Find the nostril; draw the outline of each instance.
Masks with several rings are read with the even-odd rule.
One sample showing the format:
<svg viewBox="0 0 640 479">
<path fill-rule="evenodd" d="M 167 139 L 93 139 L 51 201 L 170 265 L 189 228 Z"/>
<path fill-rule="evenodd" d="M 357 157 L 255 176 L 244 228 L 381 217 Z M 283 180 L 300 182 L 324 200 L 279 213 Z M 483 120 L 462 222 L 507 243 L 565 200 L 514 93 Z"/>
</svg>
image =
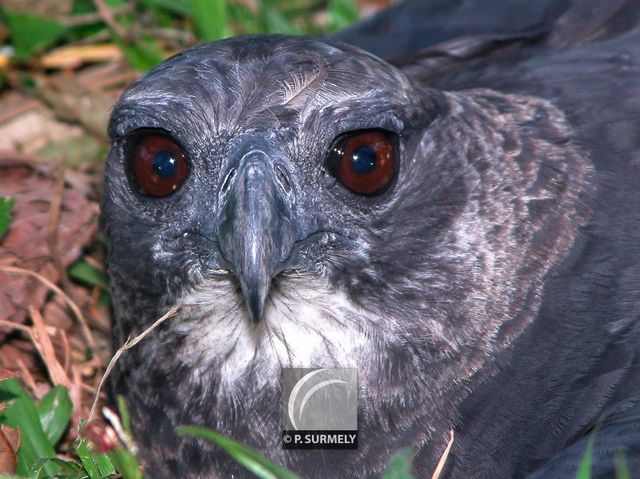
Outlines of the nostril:
<svg viewBox="0 0 640 479">
<path fill-rule="evenodd" d="M 287 194 L 291 192 L 292 188 L 286 173 L 282 167 L 276 164 L 274 167 L 275 172 L 277 181 Z"/>
</svg>

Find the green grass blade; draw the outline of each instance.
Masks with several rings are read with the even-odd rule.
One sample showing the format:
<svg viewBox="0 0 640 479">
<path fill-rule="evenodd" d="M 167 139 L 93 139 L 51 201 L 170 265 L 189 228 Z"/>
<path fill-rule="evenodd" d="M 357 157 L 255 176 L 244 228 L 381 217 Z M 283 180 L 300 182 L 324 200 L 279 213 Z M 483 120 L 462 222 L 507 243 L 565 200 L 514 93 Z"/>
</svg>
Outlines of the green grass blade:
<svg viewBox="0 0 640 479">
<path fill-rule="evenodd" d="M 229 36 L 230 32 L 227 25 L 227 8 L 225 0 L 192 0 L 191 4 L 193 13 L 192 19 L 195 25 L 197 36 L 204 41 L 210 41 L 220 39 Z"/>
<path fill-rule="evenodd" d="M 13 207 L 15 203 L 15 198 L 10 198 L 0 197 L 0 240 L 2 239 L 8 230 L 12 220 L 12 213 Z"/>
<path fill-rule="evenodd" d="M 37 406 L 40 422 L 50 444 L 54 446 L 59 442 L 67 428 L 70 420 L 73 407 L 67 389 L 61 386 L 56 386 L 45 395 Z"/>
<path fill-rule="evenodd" d="M 270 33 L 275 33 L 291 35 L 295 35 L 301 33 L 299 29 L 281 13 L 273 9 L 266 10 L 267 32 Z"/>
<path fill-rule="evenodd" d="M 103 477 L 100 470 L 98 465 L 95 463 L 92 452 L 89 448 L 87 444 L 86 439 L 82 439 L 78 444 L 76 448 L 76 453 L 80 460 L 86 472 L 90 479 L 100 479 Z"/>
<path fill-rule="evenodd" d="M 354 22 L 358 19 L 358 12 L 356 0 L 329 0 L 328 12 L 330 17 L 330 30 L 336 30 L 341 29 Z"/>
<path fill-rule="evenodd" d="M 179 434 L 196 438 L 205 439 L 213 442 L 219 446 L 233 458 L 261 479 L 298 479 L 298 476 L 284 468 L 272 462 L 257 452 L 235 441 L 209 429 L 189 426 L 181 426 L 176 429 Z"/>
<path fill-rule="evenodd" d="M 117 395 L 117 405 L 121 423 L 124 430 L 132 437 L 132 431 L 129 411 L 126 402 L 126 398 L 121 395 Z"/>
<path fill-rule="evenodd" d="M 614 461 L 614 466 L 616 474 L 616 479 L 632 479 L 632 478 L 624 452 L 621 451 L 616 454 Z"/>
<path fill-rule="evenodd" d="M 412 448 L 403 448 L 394 453 L 389 462 L 384 472 L 383 479 L 415 479 L 412 473 L 412 455 L 413 453 Z"/>
<path fill-rule="evenodd" d="M 193 12 L 190 0 L 143 0 L 143 4 L 148 7 L 153 8 L 161 8 L 173 13 L 185 16 L 190 16 Z"/>
<path fill-rule="evenodd" d="M 1 10 L 1 16 L 5 21 L 10 33 L 10 42 L 13 46 L 15 50 L 15 57 L 19 60 L 26 60 L 33 55 L 41 52 L 54 43 L 67 31 L 66 27 L 55 21 L 46 18 L 19 12 L 14 12 L 6 10 Z"/>
<path fill-rule="evenodd" d="M 0 413 L 0 424 L 5 424 L 11 427 L 20 429 L 21 443 L 17 455 L 16 473 L 25 477 L 37 461 L 44 458 L 55 458 L 56 454 L 41 425 L 38 411 L 34 402 L 25 391 L 17 379 L 12 378 L 0 381 L 0 401 L 4 403 L 5 407 Z M 48 464 L 43 467 L 49 475 L 54 475 L 56 470 L 52 464 Z"/>
<path fill-rule="evenodd" d="M 595 438 L 596 436 L 595 431 L 589 438 L 587 446 L 581 462 L 577 471 L 575 479 L 591 479 L 591 468 L 593 460 L 593 453 L 595 442 Z"/>
<path fill-rule="evenodd" d="M 135 456 L 124 448 L 123 447 L 119 447 L 114 450 L 108 452 L 108 455 L 111 461 L 124 479 L 143 479 L 142 471 Z"/>
<path fill-rule="evenodd" d="M 74 280 L 91 287 L 97 286 L 104 290 L 109 290 L 109 279 L 106 272 L 92 265 L 85 260 L 81 259 L 72 265 L 69 269 L 69 276 Z"/>
<path fill-rule="evenodd" d="M 115 44 L 119 47 L 128 63 L 135 69 L 141 72 L 145 72 L 163 61 L 163 57 L 162 52 L 155 40 L 151 38 L 142 38 L 133 43 L 130 43 L 119 37 L 112 30 L 112 37 Z"/>
<path fill-rule="evenodd" d="M 87 440 L 83 438 L 77 443 L 76 452 L 89 478 L 90 479 L 101 479 L 116 474 L 116 471 L 108 456 L 104 454 L 92 451 L 88 445 Z"/>
<path fill-rule="evenodd" d="M 62 460 L 58 458 L 44 458 L 37 461 L 33 466 L 29 472 L 28 479 L 40 479 L 54 477 L 57 479 L 76 478 L 86 477 L 86 474 L 81 473 L 82 469 L 81 466 L 73 462 Z M 51 467 L 55 469 L 55 475 L 51 476 L 46 470 L 45 467 Z"/>
<path fill-rule="evenodd" d="M 246 5 L 239 3 L 231 3 L 226 6 L 228 7 L 227 14 L 229 19 L 237 25 L 233 33 L 251 34 L 260 31 L 260 16 L 251 11 Z"/>
</svg>

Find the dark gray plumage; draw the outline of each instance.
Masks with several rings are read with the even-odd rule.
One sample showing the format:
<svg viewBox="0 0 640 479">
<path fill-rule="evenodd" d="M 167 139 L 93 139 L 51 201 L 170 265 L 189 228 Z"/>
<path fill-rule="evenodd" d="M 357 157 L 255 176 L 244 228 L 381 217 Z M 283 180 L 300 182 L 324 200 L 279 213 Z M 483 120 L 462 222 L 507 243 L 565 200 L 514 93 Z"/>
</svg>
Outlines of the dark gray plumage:
<svg viewBox="0 0 640 479">
<path fill-rule="evenodd" d="M 640 475 L 640 381 L 638 366 L 640 299 L 640 200 L 638 155 L 640 8 L 632 2 L 523 2 L 518 22 L 496 21 L 499 3 L 434 1 L 409 3 L 336 37 L 379 53 L 395 55 L 395 66 L 337 40 L 264 36 L 237 38 L 193 48 L 170 59 L 132 85 L 114 107 L 109 131 L 114 143 L 107 163 L 103 220 L 109 243 L 116 347 L 176 304 L 183 304 L 177 316 L 123 356 L 115 373 L 113 390 L 127 395 L 137 438 L 149 477 L 244 477 L 245 471 L 212 445 L 176 437 L 173 427 L 184 424 L 206 425 L 238 439 L 306 477 L 379 477 L 392 452 L 404 446 L 416 447 L 415 470 L 422 478 L 432 472 L 453 427 L 457 437 L 444 478 L 571 477 L 580 462 L 591 429 L 601 417 L 594 466 L 594 477 L 613 477 L 613 456 L 625 450 L 631 470 Z M 360 384 L 360 448 L 354 451 L 286 451 L 281 448 L 280 367 L 358 367 Z M 348 131 L 382 129 L 398 136 L 398 168 L 391 186 L 380 195 L 362 196 L 345 189 L 326 166 L 333 140 Z M 184 149 L 190 165 L 189 177 L 175 193 L 159 199 L 142 195 L 132 183 L 131 143 L 148 129 L 162 129 Z M 403 47 L 377 41 L 378 32 L 403 32 Z"/>
</svg>

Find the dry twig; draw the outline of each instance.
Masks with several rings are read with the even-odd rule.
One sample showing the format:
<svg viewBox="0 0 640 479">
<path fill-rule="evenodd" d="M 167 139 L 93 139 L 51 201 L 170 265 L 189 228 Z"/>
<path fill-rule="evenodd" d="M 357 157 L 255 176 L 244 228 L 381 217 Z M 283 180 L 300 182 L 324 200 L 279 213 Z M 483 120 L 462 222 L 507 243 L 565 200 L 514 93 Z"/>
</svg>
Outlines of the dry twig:
<svg viewBox="0 0 640 479">
<path fill-rule="evenodd" d="M 130 40 L 128 31 L 121 25 L 115 20 L 115 16 L 114 11 L 111 10 L 104 0 L 92 0 L 97 9 L 99 14 L 102 19 L 117 35 L 126 40 Z"/>
<path fill-rule="evenodd" d="M 104 383 L 122 354 L 127 350 L 136 345 L 158 326 L 171 317 L 178 311 L 179 306 L 175 306 L 135 337 L 128 339 L 115 353 L 111 359 L 100 382 L 96 391 L 94 400 L 89 414 L 88 421 L 92 420 L 99 398 Z"/>
<path fill-rule="evenodd" d="M 28 306 L 33 323 L 33 327 L 29 328 L 31 337 L 35 346 L 43 360 L 46 366 L 53 384 L 65 386 L 70 391 L 72 383 L 63 367 L 58 360 L 49 334 L 46 329 L 46 325 L 40 313 L 34 307 Z"/>
<path fill-rule="evenodd" d="M 450 437 L 447 446 L 440 459 L 433 474 L 431 479 L 439 479 L 440 476 L 445 465 L 454 441 L 454 431 L 452 428 L 449 432 Z"/>
<path fill-rule="evenodd" d="M 91 13 L 72 15 L 59 18 L 58 21 L 62 24 L 68 27 L 72 27 L 88 25 L 104 22 L 104 13 L 100 11 Z M 112 18 L 116 16 L 133 12 L 135 8 L 134 2 L 110 9 L 110 14 Z"/>
<path fill-rule="evenodd" d="M 29 336 L 44 362 L 49 373 L 52 383 L 62 385 L 70 389 L 71 387 L 71 382 L 57 359 L 50 337 L 43 319 L 39 312 L 31 306 L 29 308 L 34 325 L 30 327 L 9 321 L 5 320 L 0 320 L 0 326 L 4 326 L 8 328 L 20 330 Z"/>
<path fill-rule="evenodd" d="M 81 328 L 84 337 L 91 349 L 95 349 L 95 342 L 84 317 L 80 309 L 74 301 L 63 291 L 57 286 L 45 277 L 33 271 L 21 268 L 10 266 L 0 266 L 0 272 L 23 275 L 29 276 L 35 278 L 52 290 L 62 298 L 73 312 Z M 17 329 L 23 330 L 23 328 L 29 329 L 28 327 L 14 323 L 6 321 L 2 323 L 8 323 L 12 325 Z"/>
</svg>

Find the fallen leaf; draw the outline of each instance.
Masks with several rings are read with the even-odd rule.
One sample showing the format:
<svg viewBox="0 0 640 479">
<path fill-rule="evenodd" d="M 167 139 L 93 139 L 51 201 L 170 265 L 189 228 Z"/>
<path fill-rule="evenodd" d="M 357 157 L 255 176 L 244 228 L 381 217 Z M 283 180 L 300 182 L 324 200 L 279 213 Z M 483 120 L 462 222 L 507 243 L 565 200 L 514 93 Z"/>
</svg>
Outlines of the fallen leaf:
<svg viewBox="0 0 640 479">
<path fill-rule="evenodd" d="M 20 443 L 20 434 L 18 429 L 14 429 L 2 424 L 0 427 L 0 473 L 9 474 L 14 474 L 16 471 L 16 459 L 17 453 Z"/>
<path fill-rule="evenodd" d="M 122 59 L 122 52 L 115 44 L 91 44 L 89 45 L 73 45 L 61 47 L 50 51 L 41 58 L 40 62 L 44 68 L 59 69 L 75 69 L 87 63 L 94 63 L 112 61 L 117 61 Z"/>
<path fill-rule="evenodd" d="M 0 245 L 0 266 L 19 266 L 38 273 L 54 283 L 59 281 L 59 272 L 52 263 L 47 242 L 47 228 L 49 217 L 49 207 L 55 183 L 54 175 L 45 175 L 28 166 L 3 166 L 0 162 L 0 196 L 17 198 L 12 213 L 13 218 L 6 235 Z M 79 258 L 84 247 L 91 243 L 96 234 L 98 207 L 73 187 L 67 186 L 63 196 L 58 235 L 60 248 L 60 259 L 66 268 Z M 31 304 L 39 310 L 49 301 L 59 301 L 57 297 L 50 298 L 49 288 L 29 277 L 0 273 L 0 320 L 9 320 L 23 324 L 28 316 L 27 304 Z"/>
<path fill-rule="evenodd" d="M 52 381 L 56 385 L 61 385 L 70 390 L 72 383 L 57 357 L 49 334 L 41 314 L 34 307 L 29 308 L 33 324 L 31 330 L 31 334 L 34 344 L 39 352 L 48 371 Z"/>
<path fill-rule="evenodd" d="M 17 374 L 14 372 L 7 369 L 0 369 L 0 381 L 11 378 L 16 378 Z M 0 411 L 1 409 L 1 404 L 0 406 Z"/>
</svg>

